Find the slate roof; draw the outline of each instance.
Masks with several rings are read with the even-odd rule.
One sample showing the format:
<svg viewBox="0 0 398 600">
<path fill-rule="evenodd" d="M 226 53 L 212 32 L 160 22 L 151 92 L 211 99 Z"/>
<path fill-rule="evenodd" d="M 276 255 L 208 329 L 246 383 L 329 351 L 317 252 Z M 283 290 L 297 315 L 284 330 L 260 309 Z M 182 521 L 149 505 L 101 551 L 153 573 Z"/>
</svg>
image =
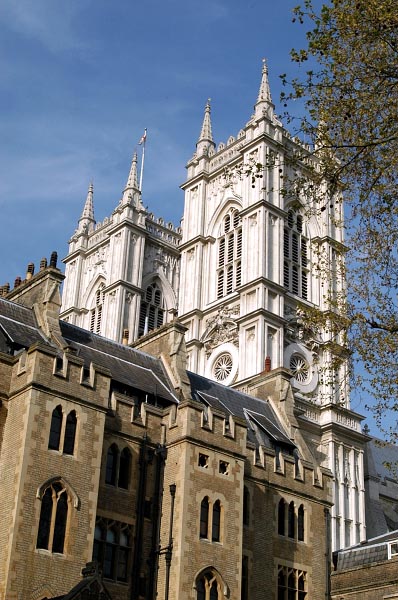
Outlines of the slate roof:
<svg viewBox="0 0 398 600">
<path fill-rule="evenodd" d="M 172 403 L 178 402 L 161 360 L 139 351 L 112 341 L 68 323 L 60 321 L 61 334 L 78 356 L 82 357 L 87 367 L 92 362 L 109 370 L 113 380 L 137 389 Z M 28 348 L 36 342 L 40 342 L 54 347 L 38 327 L 33 310 L 0 298 L 0 329 L 12 343 L 19 347 Z"/>
<path fill-rule="evenodd" d="M 0 328 L 5 334 L 9 341 L 13 344 L 27 348 L 35 343 L 39 342 L 48 344 L 48 340 L 41 332 L 37 324 L 33 310 L 0 298 Z"/>
<path fill-rule="evenodd" d="M 388 560 L 388 542 L 396 541 L 398 544 L 398 530 L 376 537 L 346 549 L 338 551 L 335 555 L 335 559 L 336 571 L 340 571 L 348 569 L 367 565 Z"/>
<path fill-rule="evenodd" d="M 161 360 L 136 349 L 118 343 L 66 322 L 60 321 L 61 332 L 64 339 L 78 356 L 83 359 L 87 367 L 91 362 L 109 370 L 114 381 L 163 399 L 171 403 L 179 403 Z M 273 448 L 277 445 L 285 452 L 291 454 L 295 448 L 268 401 L 253 397 L 188 371 L 191 388 L 192 397 L 204 405 L 222 412 L 227 418 L 230 414 L 246 420 L 248 427 L 248 439 L 255 444 Z M 54 346 L 43 334 L 37 324 L 33 310 L 0 298 L 0 327 L 11 341 L 20 346 L 27 348 L 38 341 Z"/>
<path fill-rule="evenodd" d="M 84 361 L 87 366 L 92 362 L 110 370 L 113 379 L 118 382 L 136 388 L 174 403 L 179 402 L 172 388 L 161 360 L 136 349 L 118 343 L 68 323 L 60 321 L 61 332 L 64 338 Z"/>
<path fill-rule="evenodd" d="M 373 475 L 375 474 L 383 480 L 388 480 L 388 479 L 396 481 L 398 473 L 398 446 L 388 443 L 376 438 L 374 438 L 367 443 L 367 454 L 371 453 L 375 473 L 368 473 Z"/>
<path fill-rule="evenodd" d="M 285 431 L 268 401 L 253 397 L 234 389 L 208 379 L 191 372 L 187 372 L 190 381 L 192 398 L 223 413 L 227 418 L 230 414 L 246 420 L 248 425 L 248 440 L 268 447 L 273 447 L 277 445 L 291 453 L 296 447 Z"/>
</svg>

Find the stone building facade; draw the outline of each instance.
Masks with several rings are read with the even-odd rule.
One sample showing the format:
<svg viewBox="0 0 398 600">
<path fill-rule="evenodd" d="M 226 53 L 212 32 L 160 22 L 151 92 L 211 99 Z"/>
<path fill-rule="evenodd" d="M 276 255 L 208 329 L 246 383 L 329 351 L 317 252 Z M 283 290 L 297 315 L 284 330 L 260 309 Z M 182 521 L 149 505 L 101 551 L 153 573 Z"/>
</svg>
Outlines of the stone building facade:
<svg viewBox="0 0 398 600">
<path fill-rule="evenodd" d="M 217 146 L 213 138 L 210 105 L 206 105 L 203 121 L 193 157 L 187 162 L 187 178 L 182 187 L 185 195 L 182 229 L 176 229 L 144 210 L 137 179 L 137 157 L 133 158 L 130 174 L 120 202 L 110 217 L 97 225 L 94 220 L 93 193 L 91 187 L 76 231 L 70 241 L 60 318 L 120 342 L 124 338 L 131 342 L 162 324 L 171 321 L 176 313 L 187 330 L 185 337 L 189 370 L 253 394 L 262 370 L 286 369 L 290 370 L 296 410 L 301 412 L 300 428 L 306 428 L 316 460 L 334 473 L 334 506 L 332 510 L 332 530 L 333 548 L 347 547 L 366 538 L 364 468 L 364 437 L 361 432 L 361 416 L 350 409 L 346 362 L 342 336 L 331 335 L 329 327 L 312 327 L 302 319 L 306 309 L 327 312 L 331 307 L 330 301 L 344 292 L 343 200 L 337 196 L 323 206 L 311 193 L 311 174 L 317 171 L 317 159 L 311 148 L 290 135 L 276 115 L 269 86 L 267 67 L 264 62 L 254 111 L 244 127 Z"/>
<path fill-rule="evenodd" d="M 109 218 L 96 224 L 91 185 L 77 228 L 70 241 L 61 302 L 60 285 L 64 278 L 53 256 L 49 266 L 44 260 L 36 276 L 31 264 L 25 280 L 0 290 L 0 492 L 4 502 L 0 525 L 0 599 L 26 599 L 103 597 L 118 600 L 188 600 L 319 600 L 329 596 L 330 552 L 366 539 L 364 459 L 365 436 L 361 431 L 361 416 L 350 409 L 343 340 L 305 322 L 303 309 L 330 310 L 328 298 L 344 291 L 344 248 L 341 198 L 321 211 L 298 192 L 294 194 L 294 183 L 318 167 L 310 148 L 291 138 L 274 113 L 265 63 L 253 115 L 239 133 L 216 147 L 212 133 L 210 105 L 206 106 L 195 154 L 188 163 L 182 230 L 144 210 L 137 175 L 136 154 L 121 199 Z M 84 579 L 80 581 L 81 570 L 92 561 Z"/>
<path fill-rule="evenodd" d="M 0 488 L 3 515 L 0 524 L 0 598 L 21 600 L 55 598 L 170 599 L 306 599 L 323 600 L 328 587 L 330 544 L 330 510 L 332 502 L 332 472 L 316 461 L 305 434 L 291 435 L 300 429 L 289 372 L 283 368 L 258 374 L 252 396 L 186 370 L 185 328 L 177 319 L 140 338 L 134 347 L 117 343 L 59 319 L 60 303 L 59 285 L 63 278 L 53 259 L 50 267 L 45 266 L 0 301 L 0 443 Z M 103 577 L 99 580 L 91 574 L 80 582 L 80 572 L 89 561 L 96 560 Z"/>
</svg>

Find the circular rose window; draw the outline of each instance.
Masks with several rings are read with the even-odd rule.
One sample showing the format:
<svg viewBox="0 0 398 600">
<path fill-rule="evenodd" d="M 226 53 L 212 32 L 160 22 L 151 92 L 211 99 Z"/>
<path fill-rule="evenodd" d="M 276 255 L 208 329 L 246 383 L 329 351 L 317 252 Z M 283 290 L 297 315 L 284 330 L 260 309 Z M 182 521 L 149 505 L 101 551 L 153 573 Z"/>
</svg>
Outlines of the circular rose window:
<svg viewBox="0 0 398 600">
<path fill-rule="evenodd" d="M 294 377 L 298 383 L 303 384 L 307 383 L 309 379 L 310 375 L 310 368 L 309 364 L 304 357 L 298 354 L 293 354 L 290 359 L 290 365 L 289 367 L 292 372 Z"/>
<path fill-rule="evenodd" d="M 230 353 L 223 353 L 214 361 L 213 368 L 213 373 L 216 380 L 221 382 L 226 380 L 231 373 L 233 366 L 233 359 Z"/>
</svg>

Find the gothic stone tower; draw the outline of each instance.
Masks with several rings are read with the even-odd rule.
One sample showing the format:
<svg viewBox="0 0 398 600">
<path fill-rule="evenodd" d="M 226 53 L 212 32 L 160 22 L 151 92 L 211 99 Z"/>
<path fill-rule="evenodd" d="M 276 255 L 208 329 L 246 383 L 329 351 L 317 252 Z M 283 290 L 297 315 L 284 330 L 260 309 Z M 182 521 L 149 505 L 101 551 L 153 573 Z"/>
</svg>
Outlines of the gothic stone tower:
<svg viewBox="0 0 398 600">
<path fill-rule="evenodd" d="M 128 179 L 121 200 L 110 217 L 99 223 L 94 220 L 93 186 L 90 185 L 84 208 L 76 230 L 69 243 L 69 252 L 64 261 L 66 265 L 66 275 L 63 293 L 61 318 L 72 323 L 119 342 L 123 340 L 129 342 L 170 320 L 173 316 L 177 305 L 180 231 L 170 223 L 166 224 L 162 218 L 156 219 L 144 209 L 137 181 L 137 155 L 134 154 Z"/>
<path fill-rule="evenodd" d="M 187 329 L 186 340 L 190 370 L 253 394 L 261 388 L 261 374 L 280 369 L 288 371 L 301 428 L 319 464 L 331 468 L 334 474 L 333 547 L 338 548 L 358 542 L 365 537 L 363 466 L 363 438 L 360 427 L 361 416 L 350 410 L 346 366 L 340 338 L 331 340 L 326 328 L 315 331 L 301 319 L 302 308 L 329 309 L 327 298 L 344 290 L 344 253 L 341 198 L 326 210 L 317 213 L 300 192 L 294 192 L 294 182 L 309 172 L 308 165 L 316 169 L 316 158 L 309 147 L 292 138 L 275 115 L 269 87 L 267 68 L 264 61 L 259 92 L 252 117 L 243 129 L 216 148 L 212 133 L 210 105 L 206 105 L 203 123 L 194 155 L 187 165 L 187 180 L 182 186 L 185 192 L 179 302 L 179 317 Z M 299 154 L 301 160 L 291 161 L 292 157 Z"/>
</svg>

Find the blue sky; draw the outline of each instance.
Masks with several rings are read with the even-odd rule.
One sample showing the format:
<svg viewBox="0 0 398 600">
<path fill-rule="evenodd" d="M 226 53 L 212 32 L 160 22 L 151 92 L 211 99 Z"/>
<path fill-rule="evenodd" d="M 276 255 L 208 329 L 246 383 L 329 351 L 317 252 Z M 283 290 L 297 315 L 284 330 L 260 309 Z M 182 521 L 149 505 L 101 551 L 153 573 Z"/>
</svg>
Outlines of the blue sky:
<svg viewBox="0 0 398 600">
<path fill-rule="evenodd" d="M 185 164 L 194 151 L 207 98 L 212 97 L 213 133 L 217 143 L 237 133 L 250 117 L 260 81 L 262 56 L 268 59 L 273 98 L 278 110 L 280 86 L 279 74 L 297 69 L 290 61 L 289 49 L 304 42 L 304 28 L 292 22 L 291 10 L 297 1 L 246 0 L 144 0 L 0 0 L 0 201 L 1 221 L 0 252 L 1 258 L 0 285 L 9 281 L 12 287 L 16 276 L 24 277 L 28 262 L 37 263 L 56 249 L 61 260 L 67 252 L 67 241 L 73 233 L 82 209 L 90 179 L 94 184 L 95 217 L 98 221 L 110 214 L 117 204 L 126 181 L 132 154 L 144 130 L 148 128 L 143 195 L 144 204 L 157 215 L 178 224 L 183 209 L 183 195 L 179 187 L 185 176 Z"/>
<path fill-rule="evenodd" d="M 290 61 L 289 50 L 305 45 L 305 27 L 292 23 L 292 10 L 298 0 L 165 0 L 112 0 L 0 0 L 0 192 L 1 235 L 0 240 L 0 286 L 8 281 L 12 287 L 16 276 L 24 277 L 30 260 L 38 267 L 40 259 L 56 249 L 60 260 L 67 254 L 67 242 L 78 224 L 90 180 L 94 183 L 95 216 L 98 222 L 111 213 L 118 203 L 127 178 L 132 155 L 145 128 L 148 132 L 142 202 L 154 213 L 178 224 L 183 211 L 183 194 L 178 186 L 184 181 L 186 161 L 192 156 L 200 129 L 206 100 L 211 96 L 213 133 L 217 144 L 235 134 L 249 120 L 258 91 L 263 57 L 268 61 L 271 90 L 277 112 L 283 112 L 279 100 L 281 72 L 297 76 L 299 67 Z M 364 411 L 363 402 L 353 401 L 353 410 Z"/>
</svg>

